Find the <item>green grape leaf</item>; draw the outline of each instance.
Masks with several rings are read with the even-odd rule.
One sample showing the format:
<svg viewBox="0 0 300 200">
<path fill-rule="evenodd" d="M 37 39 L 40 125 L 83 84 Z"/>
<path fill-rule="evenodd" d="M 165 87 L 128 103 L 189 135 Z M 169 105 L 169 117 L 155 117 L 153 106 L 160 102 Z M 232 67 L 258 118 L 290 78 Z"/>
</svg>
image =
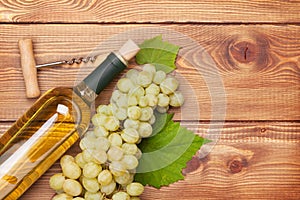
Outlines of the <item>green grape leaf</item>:
<svg viewBox="0 0 300 200">
<path fill-rule="evenodd" d="M 201 137 L 200 137 L 184 127 L 180 126 L 180 123 L 172 121 L 172 115 L 168 114 L 166 119 L 166 123 L 162 130 L 157 134 L 151 137 L 143 139 L 139 146 L 139 147 L 143 153 L 138 166 L 135 176 L 135 181 L 139 182 L 144 185 L 149 185 L 159 189 L 162 186 L 166 186 L 179 180 L 183 180 L 184 178 L 182 171 L 183 168 L 186 168 L 186 163 L 191 159 L 204 143 L 209 142 Z"/>
<path fill-rule="evenodd" d="M 153 64 L 156 68 L 157 70 L 161 70 L 167 73 L 168 73 L 176 69 L 175 61 L 179 50 L 179 46 L 177 46 L 168 42 L 163 41 L 162 39 L 162 35 L 160 35 L 155 37 L 148 40 L 145 40 L 142 44 L 138 45 L 140 46 L 140 50 L 136 56 L 136 62 L 139 64 Z"/>
</svg>

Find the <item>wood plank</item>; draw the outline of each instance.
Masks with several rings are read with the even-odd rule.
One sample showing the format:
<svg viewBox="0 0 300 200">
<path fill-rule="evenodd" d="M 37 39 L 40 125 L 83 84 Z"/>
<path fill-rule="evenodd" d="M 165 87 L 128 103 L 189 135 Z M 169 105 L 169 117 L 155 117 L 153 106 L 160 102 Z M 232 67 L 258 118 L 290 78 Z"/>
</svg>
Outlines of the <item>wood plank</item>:
<svg viewBox="0 0 300 200">
<path fill-rule="evenodd" d="M 187 22 L 191 23 L 195 22 L 224 23 L 275 23 L 300 23 L 300 18 L 299 14 L 300 10 L 300 5 L 299 1 L 289 1 L 275 0 L 271 1 L 253 0 L 214 1 L 212 0 L 187 0 L 165 1 L 160 0 L 156 1 L 146 1 L 138 0 L 124 1 L 120 0 L 106 1 L 99 0 L 91 1 L 87 0 L 81 1 L 73 1 L 69 0 L 63 1 L 31 1 L 21 0 L 19 1 L 7 0 L 0 2 L 0 22 L 31 22 L 35 23 L 39 22 L 44 23 L 52 22 L 67 23 L 142 23 Z"/>
<path fill-rule="evenodd" d="M 213 124 L 203 123 L 197 124 L 190 122 L 185 122 L 185 126 L 200 134 L 206 133 L 210 130 L 211 137 L 215 137 L 221 129 L 217 144 L 206 157 L 200 159 L 196 156 L 189 164 L 185 171 L 186 175 L 185 180 L 173 184 L 168 187 L 164 187 L 159 190 L 147 187 L 142 197 L 143 200 L 158 199 L 170 200 L 175 199 L 180 195 L 181 199 L 189 200 L 210 199 L 299 199 L 300 193 L 300 123 L 276 122 L 227 122 L 220 130 L 220 124 Z M 34 199 L 48 199 L 53 195 L 53 191 L 49 188 L 48 183 L 49 178 L 54 174 L 60 172 L 58 161 L 22 196 L 21 200 Z M 75 155 L 79 150 L 77 144 L 69 150 L 67 154 Z M 9 125 L 5 123 L 1 123 L 0 128 L 1 133 Z"/>
<path fill-rule="evenodd" d="M 34 51 L 37 63 L 41 63 L 89 55 L 91 51 L 102 54 L 118 48 L 127 37 L 131 37 L 138 42 L 163 32 L 166 39 L 172 42 L 182 44 L 181 57 L 177 61 L 178 66 L 177 75 L 182 81 L 182 90 L 186 92 L 188 97 L 185 108 L 180 111 L 187 113 L 185 120 L 197 119 L 204 120 L 223 120 L 226 114 L 225 120 L 300 120 L 300 106 L 299 102 L 300 94 L 299 86 L 300 80 L 300 30 L 299 26 L 249 25 L 217 25 L 169 25 L 165 26 L 113 25 L 2 25 L 0 31 L 0 56 L 1 60 L 0 69 L 0 90 L 1 94 L 0 105 L 0 119 L 14 121 L 26 110 L 30 107 L 35 100 L 26 99 L 24 85 L 20 65 L 20 57 L 17 44 L 17 40 L 24 37 L 32 38 L 34 42 Z M 87 67 L 81 68 L 76 65 L 71 67 L 67 66 L 39 69 L 38 78 L 42 92 L 54 87 L 61 86 L 72 87 L 78 81 L 89 73 L 94 67 Z M 115 83 L 114 81 L 101 95 L 97 100 L 96 104 L 107 103 Z M 201 63 L 197 69 L 189 64 L 189 61 Z M 176 119 L 184 118 L 177 113 Z M 189 37 L 193 40 L 185 40 Z M 215 69 L 212 63 L 216 64 Z"/>
</svg>

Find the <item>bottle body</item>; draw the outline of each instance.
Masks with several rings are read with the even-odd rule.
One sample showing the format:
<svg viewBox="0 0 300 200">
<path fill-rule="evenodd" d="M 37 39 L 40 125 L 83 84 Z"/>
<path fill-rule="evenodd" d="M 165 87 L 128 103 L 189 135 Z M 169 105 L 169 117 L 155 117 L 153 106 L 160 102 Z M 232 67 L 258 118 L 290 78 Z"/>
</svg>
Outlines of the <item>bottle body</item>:
<svg viewBox="0 0 300 200">
<path fill-rule="evenodd" d="M 63 155 L 66 150 L 70 148 L 87 129 L 89 125 L 90 115 L 90 109 L 88 104 L 70 88 L 55 88 L 46 93 L 0 138 L 0 199 L 16 199 L 22 195 L 57 159 Z"/>
</svg>

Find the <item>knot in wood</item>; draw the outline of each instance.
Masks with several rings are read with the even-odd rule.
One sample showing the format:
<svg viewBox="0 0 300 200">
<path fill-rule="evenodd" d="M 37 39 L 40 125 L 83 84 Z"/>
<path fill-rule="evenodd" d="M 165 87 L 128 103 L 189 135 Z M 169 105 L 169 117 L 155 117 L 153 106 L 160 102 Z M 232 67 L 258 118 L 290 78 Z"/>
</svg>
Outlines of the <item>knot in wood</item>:
<svg viewBox="0 0 300 200">
<path fill-rule="evenodd" d="M 249 63 L 255 61 L 258 56 L 258 47 L 254 44 L 250 42 L 244 41 L 239 41 L 236 43 L 232 44 L 232 45 L 229 50 L 230 50 L 232 57 L 237 61 L 241 63 Z"/>
<path fill-rule="evenodd" d="M 261 128 L 260 131 L 262 133 L 266 132 L 266 128 Z"/>
<path fill-rule="evenodd" d="M 257 33 L 252 33 L 249 32 L 241 34 L 235 35 L 227 39 L 226 43 L 223 43 L 228 46 L 225 49 L 226 52 L 224 52 L 227 57 L 228 61 L 228 69 L 235 70 L 244 70 L 254 72 L 258 72 L 263 70 L 270 64 L 269 53 L 269 42 L 265 36 L 261 34 Z"/>
<path fill-rule="evenodd" d="M 241 172 L 243 167 L 243 162 L 241 160 L 235 159 L 231 161 L 230 161 L 228 165 L 229 168 L 231 173 L 233 173 L 233 174 Z"/>
</svg>

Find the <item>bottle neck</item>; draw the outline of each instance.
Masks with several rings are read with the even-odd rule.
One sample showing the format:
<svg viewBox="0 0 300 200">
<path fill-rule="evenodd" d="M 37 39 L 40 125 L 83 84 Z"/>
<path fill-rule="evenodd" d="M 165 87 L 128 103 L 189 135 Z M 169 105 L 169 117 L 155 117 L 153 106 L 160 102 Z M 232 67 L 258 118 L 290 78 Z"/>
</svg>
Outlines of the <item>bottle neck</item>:
<svg viewBox="0 0 300 200">
<path fill-rule="evenodd" d="M 87 76 L 84 80 L 74 87 L 74 92 L 78 94 L 87 104 L 91 105 L 94 101 L 98 95 L 114 78 L 116 76 L 121 72 L 127 67 L 127 62 L 121 56 L 116 53 L 110 53 L 107 57 L 92 73 Z"/>
</svg>

